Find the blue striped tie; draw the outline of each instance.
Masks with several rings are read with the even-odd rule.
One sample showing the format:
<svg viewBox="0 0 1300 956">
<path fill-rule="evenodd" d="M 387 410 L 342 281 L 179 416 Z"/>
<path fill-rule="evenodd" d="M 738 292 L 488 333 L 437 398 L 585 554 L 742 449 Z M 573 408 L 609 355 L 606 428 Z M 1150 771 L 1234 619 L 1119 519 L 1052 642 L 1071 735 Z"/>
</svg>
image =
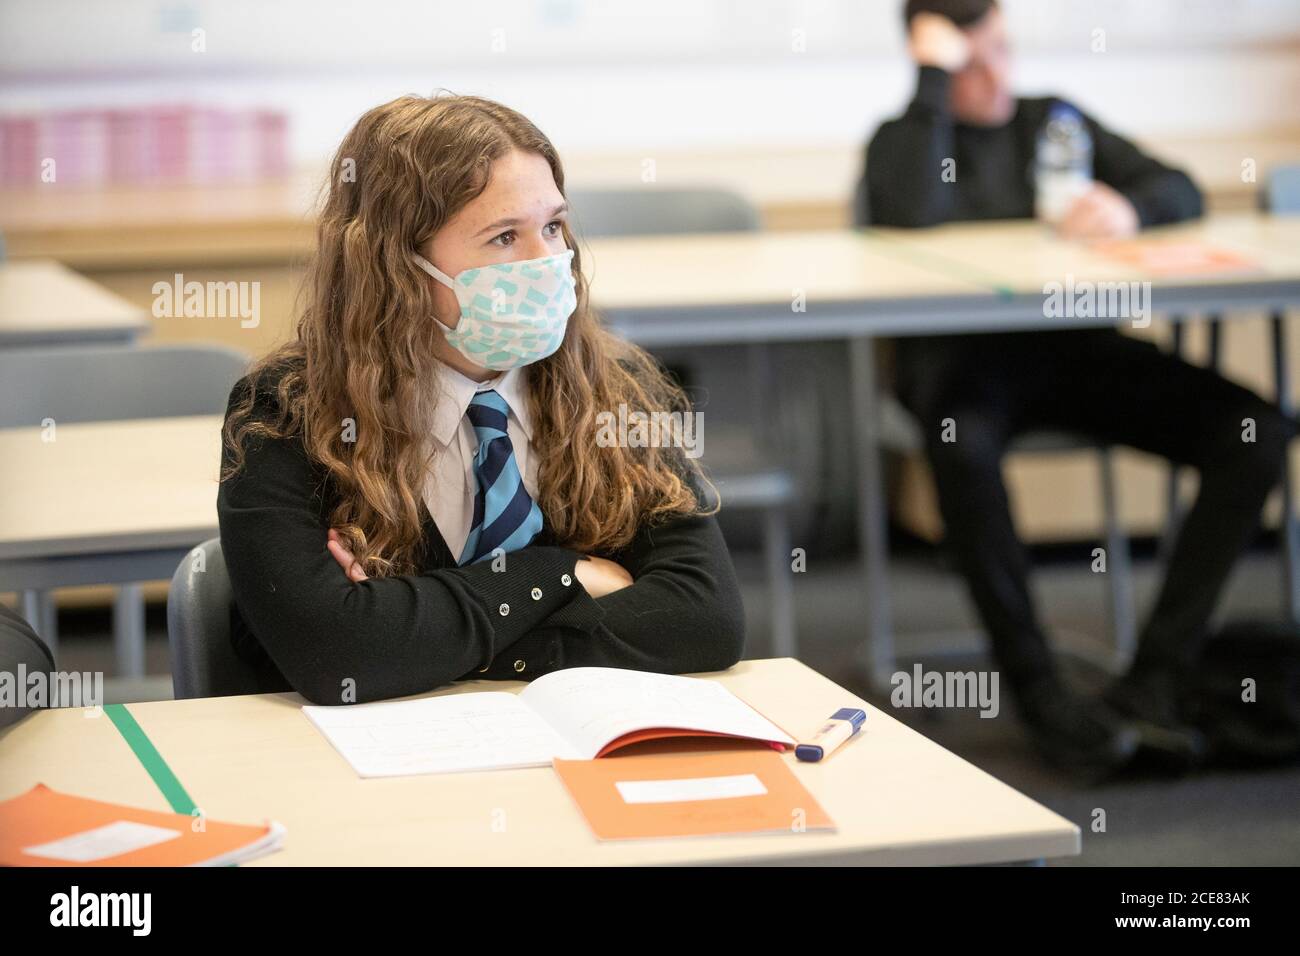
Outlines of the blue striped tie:
<svg viewBox="0 0 1300 956">
<path fill-rule="evenodd" d="M 488 558 L 497 547 L 508 553 L 527 546 L 544 525 L 541 510 L 525 489 L 507 430 L 509 404 L 494 390 L 476 392 L 466 413 L 480 443 L 473 463 L 478 486 L 471 529 L 458 563 L 464 565 Z"/>
</svg>

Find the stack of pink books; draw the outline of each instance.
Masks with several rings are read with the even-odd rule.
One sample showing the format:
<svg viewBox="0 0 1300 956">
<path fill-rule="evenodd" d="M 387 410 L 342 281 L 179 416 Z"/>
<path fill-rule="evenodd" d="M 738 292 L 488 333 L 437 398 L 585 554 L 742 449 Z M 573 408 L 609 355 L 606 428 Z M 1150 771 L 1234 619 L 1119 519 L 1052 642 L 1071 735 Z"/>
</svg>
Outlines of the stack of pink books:
<svg viewBox="0 0 1300 956">
<path fill-rule="evenodd" d="M 0 187 L 10 188 L 49 183 L 88 185 L 255 181 L 285 176 L 289 167 L 286 114 L 274 110 L 229 109 L 181 105 L 160 105 L 129 109 L 86 109 L 34 114 L 0 116 Z"/>
</svg>

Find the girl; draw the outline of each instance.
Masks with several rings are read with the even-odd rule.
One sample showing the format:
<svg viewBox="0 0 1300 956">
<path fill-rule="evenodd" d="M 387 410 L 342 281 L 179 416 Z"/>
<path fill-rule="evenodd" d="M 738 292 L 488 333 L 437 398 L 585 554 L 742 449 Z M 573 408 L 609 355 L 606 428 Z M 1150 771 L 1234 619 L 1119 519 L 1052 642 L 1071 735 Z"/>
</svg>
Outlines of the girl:
<svg viewBox="0 0 1300 956">
<path fill-rule="evenodd" d="M 265 690 L 292 688 L 315 703 L 349 703 L 420 693 L 459 678 L 530 679 L 562 667 L 600 665 L 673 673 L 727 669 L 741 657 L 744 617 L 732 565 L 703 489 L 707 481 L 677 446 L 621 447 L 597 439 L 601 410 L 688 411 L 686 398 L 646 353 L 606 332 L 592 310 L 567 214 L 562 166 L 551 142 L 523 116 L 488 99 L 402 97 L 366 113 L 346 137 L 334 159 L 296 339 L 259 362 L 234 388 L 226 415 L 218 509 L 223 550 L 235 599 L 231 641 Z"/>
</svg>

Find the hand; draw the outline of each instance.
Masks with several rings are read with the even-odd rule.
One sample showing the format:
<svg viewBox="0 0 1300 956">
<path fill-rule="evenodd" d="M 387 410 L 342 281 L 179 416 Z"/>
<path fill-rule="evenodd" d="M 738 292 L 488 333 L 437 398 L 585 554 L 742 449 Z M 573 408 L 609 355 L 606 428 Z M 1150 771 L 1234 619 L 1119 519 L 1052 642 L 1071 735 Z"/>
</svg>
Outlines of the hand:
<svg viewBox="0 0 1300 956">
<path fill-rule="evenodd" d="M 339 564 L 352 583 L 359 583 L 368 579 L 361 565 L 343 543 L 336 529 L 330 529 L 327 538 L 327 549 Z"/>
<path fill-rule="evenodd" d="M 922 13 L 913 18 L 909 33 L 909 53 L 917 65 L 938 67 L 950 73 L 960 72 L 971 59 L 971 44 L 965 33 L 946 17 L 933 13 Z"/>
<path fill-rule="evenodd" d="M 616 562 L 594 556 L 576 562 L 575 573 L 578 580 L 593 598 L 598 598 L 633 584 L 633 580 L 629 572 Z"/>
<path fill-rule="evenodd" d="M 1074 202 L 1059 225 L 1060 235 L 1072 239 L 1092 239 L 1119 238 L 1135 235 L 1140 225 L 1138 214 L 1130 201 L 1112 188 L 1100 182 L 1094 182 L 1091 188 Z"/>
</svg>

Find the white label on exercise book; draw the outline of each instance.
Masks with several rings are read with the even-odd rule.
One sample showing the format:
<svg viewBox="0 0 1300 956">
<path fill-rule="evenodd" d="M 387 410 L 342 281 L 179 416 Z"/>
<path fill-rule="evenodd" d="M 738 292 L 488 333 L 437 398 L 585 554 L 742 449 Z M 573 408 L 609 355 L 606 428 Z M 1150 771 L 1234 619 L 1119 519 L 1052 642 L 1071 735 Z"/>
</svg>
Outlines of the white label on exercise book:
<svg viewBox="0 0 1300 956">
<path fill-rule="evenodd" d="M 90 862 L 117 856 L 181 837 L 181 833 L 175 830 L 127 821 L 119 821 L 40 845 L 23 848 L 22 852 L 29 855 L 72 862 Z"/>
<path fill-rule="evenodd" d="M 760 779 L 754 773 L 725 776 L 656 780 L 622 781 L 615 784 L 624 801 L 631 804 L 681 802 L 748 797 L 765 795 L 767 791 Z"/>
</svg>

